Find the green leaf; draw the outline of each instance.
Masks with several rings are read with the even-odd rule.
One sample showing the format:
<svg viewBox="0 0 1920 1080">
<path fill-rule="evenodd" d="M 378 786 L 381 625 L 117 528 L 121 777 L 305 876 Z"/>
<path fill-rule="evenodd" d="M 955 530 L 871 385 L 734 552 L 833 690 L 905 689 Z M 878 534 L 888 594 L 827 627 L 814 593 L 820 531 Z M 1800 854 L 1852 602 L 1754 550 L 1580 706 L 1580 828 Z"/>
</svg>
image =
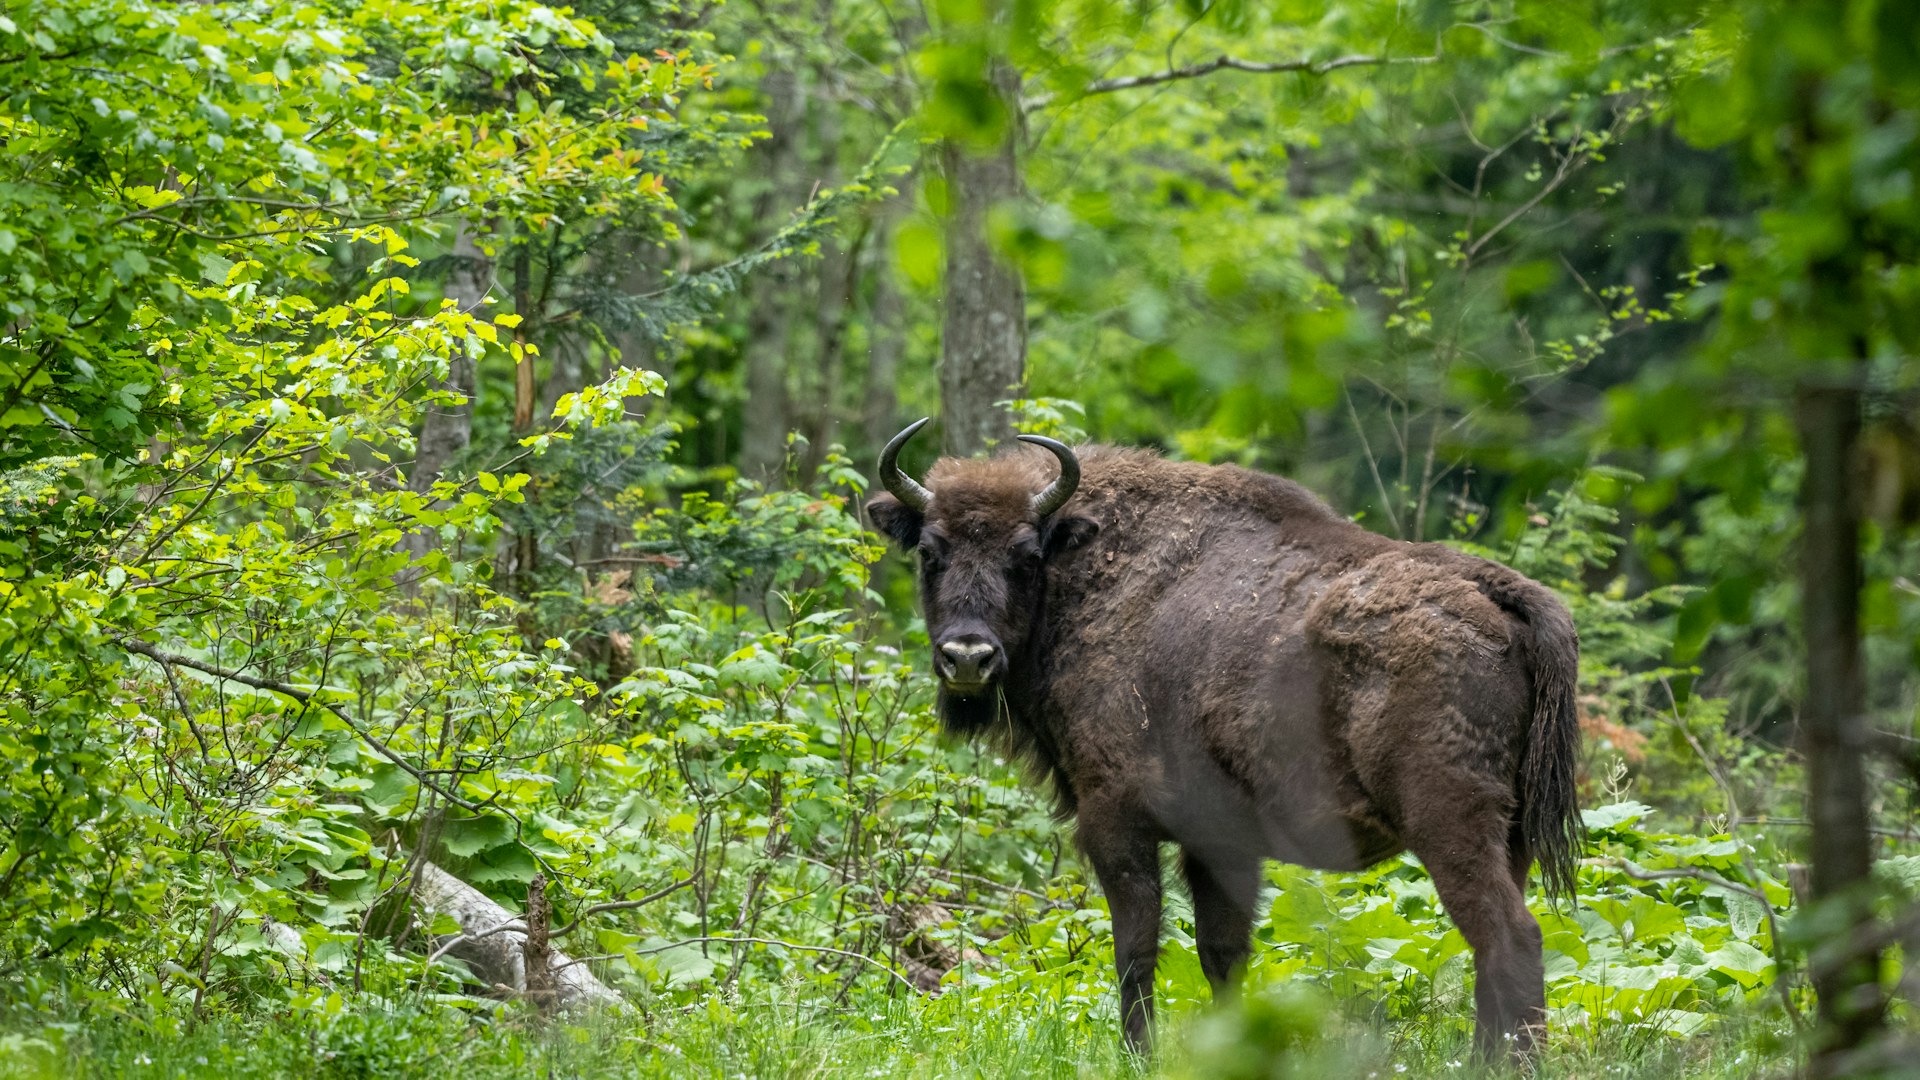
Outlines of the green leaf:
<svg viewBox="0 0 1920 1080">
<path fill-rule="evenodd" d="M 516 832 L 514 824 L 502 815 L 450 819 L 447 823 L 441 841 L 450 854 L 464 858 L 471 857 L 511 842 Z"/>
<path fill-rule="evenodd" d="M 1643 803 L 1629 800 L 1600 807 L 1584 809 L 1580 813 L 1587 829 L 1596 831 L 1623 828 L 1654 812 L 1654 808 Z"/>
</svg>

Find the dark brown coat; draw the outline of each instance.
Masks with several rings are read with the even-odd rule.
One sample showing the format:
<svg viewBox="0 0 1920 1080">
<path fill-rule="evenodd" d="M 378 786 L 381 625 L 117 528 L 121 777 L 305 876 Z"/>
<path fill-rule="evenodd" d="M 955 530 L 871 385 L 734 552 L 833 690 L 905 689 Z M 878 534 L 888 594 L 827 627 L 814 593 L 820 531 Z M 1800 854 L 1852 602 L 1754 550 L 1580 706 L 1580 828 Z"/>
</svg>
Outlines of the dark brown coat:
<svg viewBox="0 0 1920 1080">
<path fill-rule="evenodd" d="M 1160 913 L 1159 843 L 1176 842 L 1194 899 L 1201 963 L 1218 991 L 1246 956 L 1263 858 L 1353 870 L 1410 848 L 1432 872 L 1443 903 L 1477 953 L 1478 1048 L 1491 1055 L 1508 1035 L 1523 1050 L 1544 1015 L 1540 933 L 1523 900 L 1527 869 L 1537 856 L 1550 890 L 1570 894 L 1580 830 L 1573 793 L 1575 637 L 1566 609 L 1549 590 L 1507 568 L 1436 545 L 1409 545 L 1365 531 L 1291 481 L 1234 467 L 1173 462 L 1136 450 L 1092 446 L 1078 453 L 1079 485 L 1054 513 L 1035 513 L 1035 494 L 1054 481 L 1054 456 L 1025 448 L 992 460 L 939 460 L 923 488 L 875 498 L 868 511 L 882 531 L 922 556 L 921 588 L 947 727 L 963 735 L 992 731 L 1029 754 L 1049 776 L 1112 905 L 1126 1036 L 1137 1047 L 1147 1040 Z M 1072 451 L 1049 446 L 1071 473 Z"/>
</svg>

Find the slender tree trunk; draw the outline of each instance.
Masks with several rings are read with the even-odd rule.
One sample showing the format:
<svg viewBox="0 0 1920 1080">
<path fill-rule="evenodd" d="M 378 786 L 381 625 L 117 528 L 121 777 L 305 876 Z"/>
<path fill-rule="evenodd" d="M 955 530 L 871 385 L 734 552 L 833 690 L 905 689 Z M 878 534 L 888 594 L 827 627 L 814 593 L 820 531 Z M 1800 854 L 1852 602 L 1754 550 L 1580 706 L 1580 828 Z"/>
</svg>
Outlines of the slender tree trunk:
<svg viewBox="0 0 1920 1080">
<path fill-rule="evenodd" d="M 541 384 L 537 398 L 536 416 L 544 419 L 552 416 L 553 407 L 563 395 L 576 392 L 586 384 L 584 365 L 580 347 L 563 341 L 555 341 L 553 345 L 550 374 Z"/>
<path fill-rule="evenodd" d="M 822 242 L 822 256 L 805 270 L 813 276 L 818 299 L 811 316 L 811 364 L 805 366 L 803 392 L 795 401 L 790 424 L 805 436 L 807 443 L 801 464 L 802 479 L 811 477 L 836 425 L 840 387 L 845 320 L 860 268 L 860 253 L 869 225 L 863 220 L 851 236 L 839 230 Z M 813 137 L 819 149 L 811 183 L 834 184 L 839 183 L 837 158 L 840 129 L 839 110 L 830 106 L 817 110 Z M 819 26 L 831 25 L 831 2 L 820 3 Z"/>
<path fill-rule="evenodd" d="M 513 259 L 513 304 L 520 321 L 513 329 L 513 340 L 519 354 L 515 362 L 515 385 L 512 430 L 517 434 L 529 433 L 534 428 L 537 393 L 534 356 L 527 344 L 537 304 L 533 297 L 532 264 L 532 235 L 518 236 Z M 511 565 L 512 592 L 524 601 L 515 620 L 528 649 L 541 639 L 531 601 L 538 587 L 535 577 L 540 551 L 534 515 L 523 512 L 510 519 L 510 528 L 502 531 L 501 548 L 503 555 L 511 548 Z M 530 482 L 523 490 L 528 501 L 523 509 L 530 511 L 539 500 L 538 485 Z"/>
<path fill-rule="evenodd" d="M 814 394 L 815 404 L 808 414 L 803 428 L 809 443 L 806 460 L 809 478 L 822 460 L 827 447 L 841 439 L 839 427 L 844 415 L 840 400 L 844 375 L 846 334 L 872 225 L 863 221 L 854 236 L 840 239 L 843 249 L 820 266 L 821 298 L 815 318 L 816 353 Z"/>
<path fill-rule="evenodd" d="M 1025 136 L 1019 102 L 1020 76 L 1010 64 L 996 60 L 990 79 L 1009 119 L 1000 144 L 984 156 L 949 140 L 941 149 L 949 205 L 944 285 L 945 297 L 940 378 L 944 448 L 949 455 L 971 455 L 1012 436 L 1010 417 L 995 402 L 1014 396 L 1023 380 L 1027 342 L 1024 285 L 1019 269 L 994 254 L 986 230 L 988 214 L 995 206 L 1017 202 L 1023 192 L 1018 150 Z"/>
<path fill-rule="evenodd" d="M 410 489 L 421 494 L 430 490 L 452 463 L 466 451 L 471 442 L 473 409 L 478 390 L 476 358 L 462 354 L 451 357 L 448 376 L 434 388 L 460 395 L 456 402 L 436 402 L 424 406 L 421 427 L 416 443 L 416 455 L 406 478 Z M 492 280 L 492 265 L 476 244 L 472 227 L 464 221 L 457 224 L 451 251 L 451 265 L 443 286 L 443 296 L 465 312 L 480 312 Z M 397 546 L 418 561 L 437 546 L 435 532 L 421 527 L 407 533 Z M 418 571 L 410 567 L 399 572 L 395 581 L 410 593 L 417 587 Z"/>
<path fill-rule="evenodd" d="M 529 884 L 525 918 L 526 932 L 522 951 L 526 998 L 543 1013 L 553 1010 L 558 1003 L 556 982 L 552 968 L 551 927 L 551 906 L 546 895 L 547 879 L 543 873 L 536 873 Z"/>
<path fill-rule="evenodd" d="M 740 460 L 742 474 L 763 479 L 777 475 L 784 463 L 791 412 L 787 367 L 791 344 L 793 276 L 791 264 L 784 260 L 760 272 L 751 283 L 747 341 L 745 347 L 745 402 Z M 774 228 L 805 195 L 800 143 L 807 105 L 804 86 L 790 64 L 783 63 L 767 72 L 761 87 L 767 99 L 770 136 L 760 147 L 769 187 L 755 205 L 755 219 Z"/>
<path fill-rule="evenodd" d="M 1807 658 L 1807 686 L 1800 733 L 1807 764 L 1813 896 L 1851 930 L 1830 935 L 1811 957 L 1811 974 L 1819 997 L 1820 1027 L 1813 1066 L 1815 1076 L 1835 1076 L 1847 1072 L 1846 1055 L 1870 1042 L 1882 1026 L 1883 1004 L 1877 978 L 1879 950 L 1859 947 L 1873 920 L 1869 882 L 1872 856 L 1867 784 L 1863 759 L 1867 741 L 1859 623 L 1860 556 L 1857 464 L 1862 400 L 1857 385 L 1804 385 L 1798 394 L 1797 417 L 1807 466 L 1803 479 L 1802 602 Z"/>
<path fill-rule="evenodd" d="M 862 423 L 868 448 L 876 451 L 897 431 L 898 422 L 897 378 L 905 348 L 905 305 L 891 256 L 893 228 L 903 207 L 910 204 L 905 192 L 882 211 L 871 246 L 876 254 L 874 261 L 874 280 L 868 311 L 868 362 L 862 409 Z"/>
<path fill-rule="evenodd" d="M 662 348 L 651 324 L 637 315 L 633 320 L 609 331 L 609 339 L 619 356 L 609 358 L 608 374 L 620 367 L 652 370 L 660 374 L 668 383 L 667 393 L 670 398 L 677 379 L 671 352 Z M 652 291 L 662 284 L 669 259 L 667 249 L 647 244 L 625 255 L 619 278 L 619 290 L 629 296 L 639 296 Z M 637 420 L 646 416 L 653 403 L 643 395 L 627 398 L 624 414 L 627 420 Z M 590 376 L 583 373 L 582 384 Z"/>
<path fill-rule="evenodd" d="M 520 323 L 513 329 L 515 343 L 523 347 L 515 368 L 515 401 L 513 427 L 516 432 L 527 432 L 533 427 L 537 394 L 533 354 L 525 348 L 532 318 L 531 237 L 521 237 L 513 260 L 515 313 L 520 316 Z"/>
<path fill-rule="evenodd" d="M 459 403 L 436 403 L 425 408 L 414 464 L 409 474 L 409 487 L 419 493 L 429 489 L 448 465 L 470 445 L 474 397 L 477 392 L 475 358 L 462 355 L 451 358 L 448 378 L 437 387 L 463 395 Z M 452 263 L 442 293 L 465 312 L 480 312 L 492 279 L 491 261 L 478 249 L 471 226 L 463 221 L 457 225 L 451 252 Z"/>
</svg>

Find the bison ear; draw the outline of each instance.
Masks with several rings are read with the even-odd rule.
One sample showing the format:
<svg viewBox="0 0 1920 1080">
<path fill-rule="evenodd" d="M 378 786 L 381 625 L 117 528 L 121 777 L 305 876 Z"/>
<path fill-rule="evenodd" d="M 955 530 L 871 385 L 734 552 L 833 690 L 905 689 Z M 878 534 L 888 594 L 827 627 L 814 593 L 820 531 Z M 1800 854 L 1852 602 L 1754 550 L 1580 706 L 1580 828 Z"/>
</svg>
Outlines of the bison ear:
<svg viewBox="0 0 1920 1080">
<path fill-rule="evenodd" d="M 883 493 L 866 503 L 866 514 L 876 529 L 887 536 L 903 551 L 910 551 L 918 545 L 924 518 L 921 513 L 906 506 L 890 494 Z"/>
<path fill-rule="evenodd" d="M 1099 530 L 1098 523 L 1089 518 L 1076 516 L 1053 521 L 1048 525 L 1044 545 L 1047 556 L 1052 557 L 1077 548 L 1092 540 Z"/>
</svg>

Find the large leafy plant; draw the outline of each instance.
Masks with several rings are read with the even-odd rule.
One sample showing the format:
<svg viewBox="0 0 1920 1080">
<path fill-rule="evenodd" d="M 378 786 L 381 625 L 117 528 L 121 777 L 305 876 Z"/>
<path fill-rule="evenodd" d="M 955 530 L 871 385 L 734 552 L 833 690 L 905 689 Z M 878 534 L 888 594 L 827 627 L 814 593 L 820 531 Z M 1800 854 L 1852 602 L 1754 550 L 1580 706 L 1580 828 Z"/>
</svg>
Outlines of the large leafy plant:
<svg viewBox="0 0 1920 1080">
<path fill-rule="evenodd" d="M 405 484 L 419 412 L 457 357 L 527 352 L 510 332 L 520 317 L 441 300 L 414 253 L 443 244 L 452 216 L 520 222 L 558 213 L 649 219 L 672 204 L 632 133 L 678 122 L 672 105 L 708 77 L 702 67 L 618 54 L 591 24 L 541 5 L 155 5 L 15 4 L 0 20 L 5 96 L 0 102 L 0 277 L 9 316 L 0 331 L 0 464 L 30 464 L 6 477 L 11 509 L 0 543 L 0 755 L 11 765 L 0 785 L 0 917 L 10 961 L 65 956 L 124 980 L 176 981 L 134 954 L 186 955 L 181 938 L 204 935 L 209 961 L 221 933 L 266 918 L 338 928 L 349 922 L 365 859 L 416 837 L 378 827 L 427 813 L 473 812 L 517 792 L 529 718 L 580 692 L 563 667 L 522 651 L 516 623 L 475 564 L 496 535 L 495 506 L 522 500 L 525 474 L 480 468 L 434 483 Z M 563 399 L 536 449 L 663 387 L 658 376 L 629 370 Z M 592 104 L 573 107 L 550 94 L 554 65 L 600 88 Z"/>
</svg>

